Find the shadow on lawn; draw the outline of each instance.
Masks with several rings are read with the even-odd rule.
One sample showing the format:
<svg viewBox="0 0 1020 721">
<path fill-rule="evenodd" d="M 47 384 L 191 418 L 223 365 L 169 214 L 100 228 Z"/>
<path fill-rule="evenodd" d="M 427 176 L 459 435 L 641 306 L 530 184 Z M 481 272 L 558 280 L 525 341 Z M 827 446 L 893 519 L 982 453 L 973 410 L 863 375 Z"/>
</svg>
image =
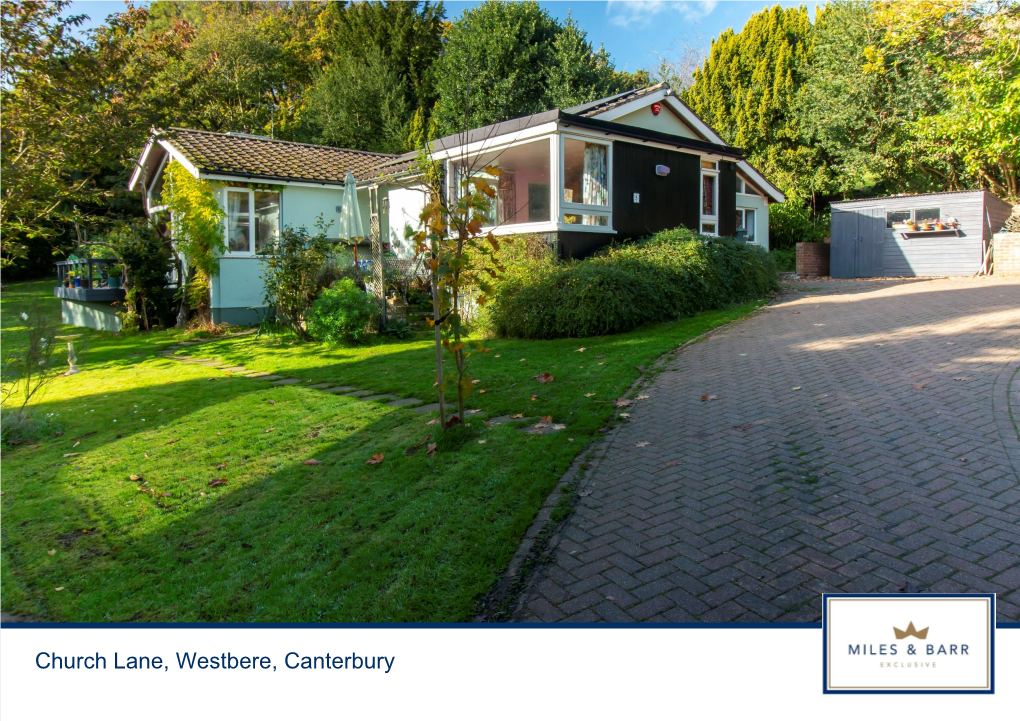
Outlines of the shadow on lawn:
<svg viewBox="0 0 1020 721">
<path fill-rule="evenodd" d="M 62 621 L 250 621 L 467 620 L 516 548 L 518 540 L 569 458 L 549 458 L 528 476 L 511 478 L 501 457 L 511 449 L 541 458 L 551 439 L 520 434 L 508 428 L 489 433 L 490 443 L 502 433 L 509 442 L 502 453 L 491 454 L 492 446 L 467 447 L 453 457 L 428 457 L 424 446 L 409 457 L 404 452 L 424 441 L 429 430 L 417 414 L 304 389 L 269 387 L 254 380 L 222 384 L 196 380 L 173 385 L 195 400 L 188 412 L 195 422 L 214 424 L 218 404 L 261 392 L 303 403 L 291 412 L 303 420 L 266 443 L 268 459 L 282 445 L 290 460 L 247 479 L 231 458 L 227 471 L 209 470 L 186 481 L 158 472 L 143 474 L 153 493 L 139 493 L 128 483 L 123 498 L 100 501 L 87 488 L 124 479 L 123 471 L 95 472 L 86 480 L 63 477 L 28 482 L 44 486 L 56 481 L 63 522 L 52 520 L 54 539 L 13 541 L 5 528 L 5 553 L 32 589 L 25 592 L 40 606 L 31 613 Z M 176 414 L 149 428 L 116 435 L 112 429 L 88 438 L 89 455 L 143 439 L 161 450 L 184 418 Z M 46 543 L 61 549 L 59 558 L 42 566 L 28 562 Z M 330 422 L 353 429 L 343 418 L 368 420 L 354 431 L 330 432 Z M 6 507 L 11 520 L 34 525 L 44 521 Z M 365 460 L 376 451 L 386 454 L 383 464 L 366 467 Z M 134 514 L 116 514 L 115 508 L 130 496 Z M 206 482 L 224 473 L 229 484 L 211 489 Z M 134 536 L 131 518 L 144 518 L 144 530 Z M 318 427 L 325 443 L 309 437 L 309 427 Z M 261 429 L 263 417 L 250 417 L 244 422 Z M 303 465 L 313 455 L 322 465 Z M 173 497 L 159 495 L 170 487 Z M 117 393 L 104 400 L 117 403 Z"/>
</svg>

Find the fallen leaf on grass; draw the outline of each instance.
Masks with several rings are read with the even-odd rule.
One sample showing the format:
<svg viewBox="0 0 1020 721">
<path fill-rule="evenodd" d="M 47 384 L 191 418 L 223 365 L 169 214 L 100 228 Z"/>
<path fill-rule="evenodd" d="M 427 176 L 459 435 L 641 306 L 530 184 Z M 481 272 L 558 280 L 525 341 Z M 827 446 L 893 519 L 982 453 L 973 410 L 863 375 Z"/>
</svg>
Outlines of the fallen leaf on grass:
<svg viewBox="0 0 1020 721">
<path fill-rule="evenodd" d="M 486 440 L 485 439 L 481 439 L 477 441 L 479 442 L 477 443 L 481 444 L 485 444 L 486 442 Z"/>
<path fill-rule="evenodd" d="M 321 461 L 313 458 L 303 461 L 303 465 L 310 466 L 316 466 L 321 465 Z"/>
<path fill-rule="evenodd" d="M 480 391 L 479 389 L 479 394 L 483 394 L 487 392 L 485 389 L 481 389 Z"/>
<path fill-rule="evenodd" d="M 210 487 L 214 487 L 224 485 L 228 482 L 226 478 L 219 478 L 217 479 L 215 478 L 210 481 L 206 484 Z"/>
<path fill-rule="evenodd" d="M 264 430 L 264 433 L 269 433 L 274 431 L 275 429 L 275 427 L 271 427 Z"/>
<path fill-rule="evenodd" d="M 73 453 L 67 453 L 63 454 L 64 459 L 65 458 L 72 457 L 79 455 L 79 453 L 75 452 Z"/>
<path fill-rule="evenodd" d="M 586 349 L 585 347 L 581 347 L 575 350 L 577 351 L 574 352 L 582 352 L 582 353 L 586 351 Z"/>
<path fill-rule="evenodd" d="M 375 465 L 379 464 L 383 461 L 384 455 L 382 452 L 377 454 L 373 455 L 370 459 L 366 461 L 366 465 Z"/>
<path fill-rule="evenodd" d="M 619 417 L 623 418 L 627 418 L 631 417 L 631 414 L 627 413 L 621 413 L 620 412 Z"/>
<path fill-rule="evenodd" d="M 64 587 L 56 587 L 54 590 L 58 592 L 63 591 L 64 589 Z"/>
<path fill-rule="evenodd" d="M 173 439 L 167 442 L 167 445 L 172 445 L 180 441 L 182 439 L 178 438 L 177 439 Z"/>
<path fill-rule="evenodd" d="M 73 444 L 72 448 L 76 447 L 81 443 L 81 439 L 80 438 L 76 440 L 77 441 Z"/>
<path fill-rule="evenodd" d="M 433 456 L 436 452 L 437 444 L 433 443 L 429 443 L 427 447 L 427 454 L 429 457 Z"/>
<path fill-rule="evenodd" d="M 474 379 L 470 382 L 473 384 L 477 384 L 481 382 L 481 380 L 479 379 Z"/>
<path fill-rule="evenodd" d="M 427 426 L 435 425 L 439 423 L 439 419 L 433 419 L 425 423 L 426 427 Z"/>
<path fill-rule="evenodd" d="M 557 431 L 562 430 L 566 428 L 566 424 L 553 424 L 552 426 L 553 430 Z"/>
<path fill-rule="evenodd" d="M 523 418 L 523 414 L 519 413 L 510 416 L 511 419 L 518 419 Z"/>
<path fill-rule="evenodd" d="M 172 492 L 165 492 L 160 494 L 161 497 L 172 497 Z"/>
<path fill-rule="evenodd" d="M 586 392 L 585 397 L 588 398 L 592 397 L 597 394 L 594 393 L 587 393 Z"/>
<path fill-rule="evenodd" d="M 133 475 L 129 475 L 129 480 L 135 482 L 142 481 L 143 477 L 141 475 L 137 475 L 131 474 Z"/>
<path fill-rule="evenodd" d="M 55 555 L 56 553 L 56 549 L 52 549 L 48 551 L 47 550 L 47 554 L 51 556 Z"/>
<path fill-rule="evenodd" d="M 497 358 L 501 357 L 501 355 L 499 354 L 495 354 L 494 357 Z"/>
<path fill-rule="evenodd" d="M 533 402 L 539 399 L 537 395 L 532 395 L 531 397 L 531 401 Z"/>
<path fill-rule="evenodd" d="M 541 383 L 548 383 L 554 381 L 554 376 L 548 373 L 540 373 L 533 377 Z"/>
<path fill-rule="evenodd" d="M 228 463 L 226 461 L 215 466 L 214 470 L 220 470 L 227 467 Z"/>
<path fill-rule="evenodd" d="M 650 445 L 650 442 L 644 441 L 642 441 L 635 444 L 636 447 L 644 447 Z"/>
<path fill-rule="evenodd" d="M 626 407 L 631 405 L 632 401 L 628 399 L 621 399 L 623 398 L 615 400 L 615 407 Z"/>
</svg>

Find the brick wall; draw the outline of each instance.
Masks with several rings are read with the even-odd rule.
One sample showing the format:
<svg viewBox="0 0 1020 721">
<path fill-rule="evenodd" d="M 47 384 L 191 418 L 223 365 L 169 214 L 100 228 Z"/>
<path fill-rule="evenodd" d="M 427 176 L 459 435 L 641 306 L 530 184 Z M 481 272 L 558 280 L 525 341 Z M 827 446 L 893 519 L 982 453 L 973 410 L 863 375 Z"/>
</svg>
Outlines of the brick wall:
<svg viewBox="0 0 1020 721">
<path fill-rule="evenodd" d="M 796 243 L 796 272 L 801 277 L 828 276 L 830 271 L 830 245 L 826 243 Z"/>
<path fill-rule="evenodd" d="M 993 255 L 994 261 L 993 274 L 1000 276 L 1020 276 L 1020 233 L 1000 233 L 993 236 Z"/>
</svg>

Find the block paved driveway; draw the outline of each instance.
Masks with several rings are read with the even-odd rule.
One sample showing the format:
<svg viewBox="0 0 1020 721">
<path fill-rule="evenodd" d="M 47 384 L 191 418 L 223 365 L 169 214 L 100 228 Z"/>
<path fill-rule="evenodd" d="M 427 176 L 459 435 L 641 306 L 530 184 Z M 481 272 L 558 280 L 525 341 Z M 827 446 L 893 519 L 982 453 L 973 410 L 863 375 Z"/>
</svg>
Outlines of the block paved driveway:
<svg viewBox="0 0 1020 721">
<path fill-rule="evenodd" d="M 550 561 L 533 573 L 517 602 L 517 621 L 819 621 L 822 592 L 997 592 L 999 620 L 1020 620 L 1020 443 L 1013 417 L 1020 421 L 1020 284 L 1000 279 L 939 279 L 935 280 L 791 282 L 781 301 L 676 353 L 628 411 L 632 417 L 601 443 L 573 514 L 551 540 Z"/>
</svg>

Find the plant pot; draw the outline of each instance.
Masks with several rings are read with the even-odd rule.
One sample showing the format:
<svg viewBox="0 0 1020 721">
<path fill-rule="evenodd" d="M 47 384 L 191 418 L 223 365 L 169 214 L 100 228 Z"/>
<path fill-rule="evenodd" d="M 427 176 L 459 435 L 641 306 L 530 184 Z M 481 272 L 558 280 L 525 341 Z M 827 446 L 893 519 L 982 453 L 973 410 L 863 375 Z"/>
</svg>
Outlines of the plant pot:
<svg viewBox="0 0 1020 721">
<path fill-rule="evenodd" d="M 81 288 L 82 286 L 82 280 L 78 278 L 75 278 L 73 282 L 74 287 L 77 288 Z"/>
<path fill-rule="evenodd" d="M 91 288 L 90 287 L 90 280 L 88 279 L 81 279 L 81 287 L 85 289 Z"/>
<path fill-rule="evenodd" d="M 111 275 L 107 278 L 108 282 L 109 288 L 114 289 L 118 289 L 122 287 L 122 277 L 119 275 Z"/>
</svg>

